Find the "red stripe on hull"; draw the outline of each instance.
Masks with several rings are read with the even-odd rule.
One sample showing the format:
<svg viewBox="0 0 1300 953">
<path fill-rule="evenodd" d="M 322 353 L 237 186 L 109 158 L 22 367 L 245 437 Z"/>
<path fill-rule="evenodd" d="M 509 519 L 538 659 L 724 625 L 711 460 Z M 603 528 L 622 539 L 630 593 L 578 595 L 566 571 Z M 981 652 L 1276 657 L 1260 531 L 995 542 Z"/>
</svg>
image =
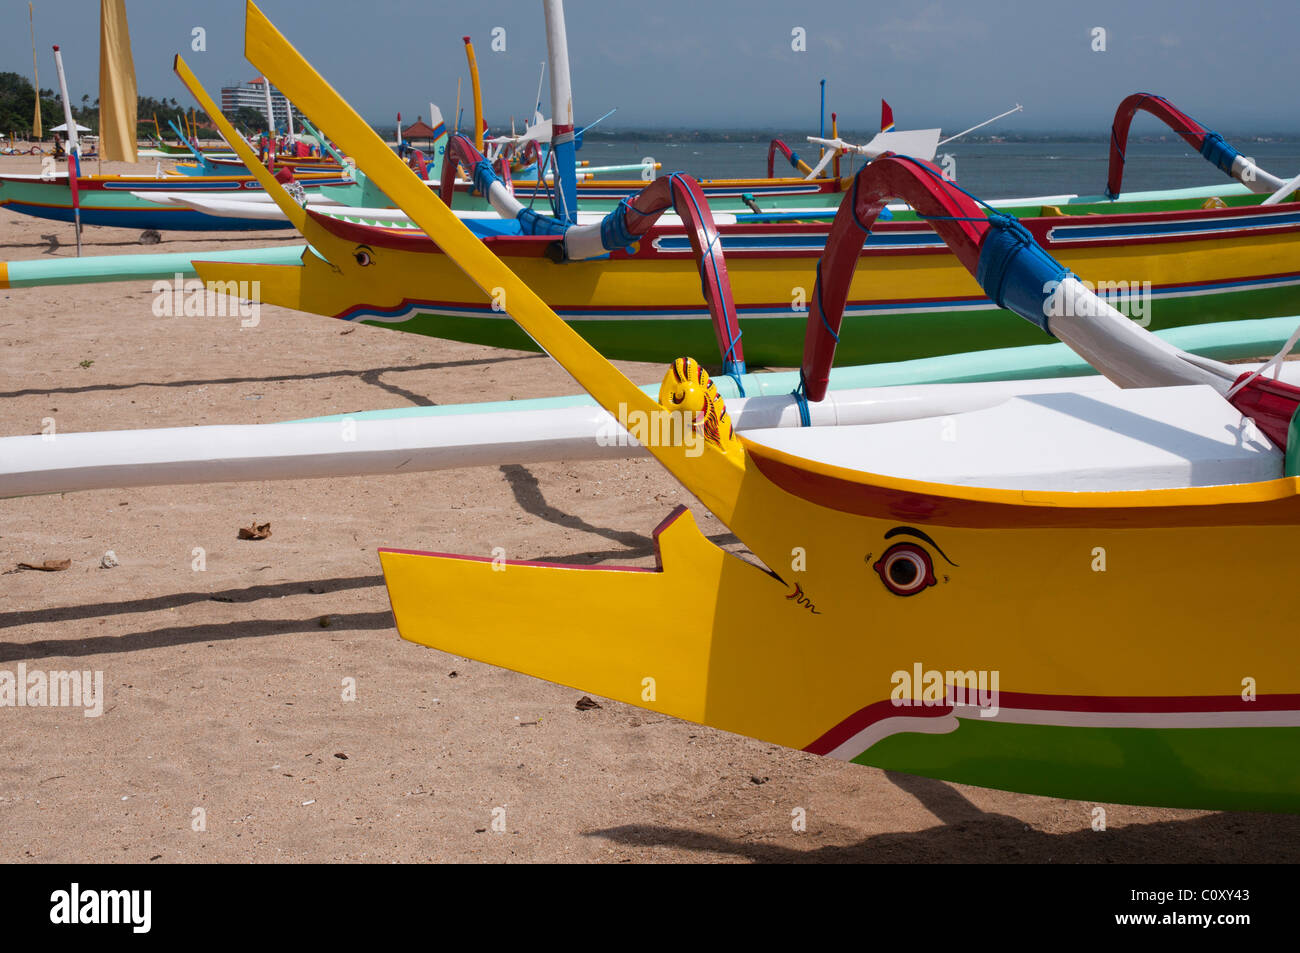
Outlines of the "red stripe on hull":
<svg viewBox="0 0 1300 953">
<path fill-rule="evenodd" d="M 1261 695 L 1254 701 L 1246 701 L 1239 696 L 1078 696 L 1029 693 L 998 692 L 998 707 L 1003 710 L 1127 714 L 1154 714 L 1271 712 L 1300 710 L 1300 694 Z M 954 707 L 946 703 L 901 705 L 889 700 L 874 702 L 854 713 L 808 745 L 802 750 L 825 756 L 871 725 L 891 717 L 942 717 L 952 714 Z"/>
<path fill-rule="evenodd" d="M 1123 528 L 1240 525 L 1294 525 L 1300 522 L 1300 496 L 1296 496 L 1296 480 L 1290 480 L 1291 488 L 1272 499 L 1243 499 L 1242 503 L 1180 504 L 1173 498 L 1167 505 L 1123 505 L 1124 498 L 1147 494 L 1140 491 L 1117 491 L 1071 494 L 1080 498 L 1077 506 L 1035 505 L 1034 496 L 1058 499 L 1063 495 L 1004 492 L 1007 497 L 1019 497 L 1017 502 L 988 501 L 884 486 L 869 481 L 873 475 L 864 473 L 854 480 L 846 470 L 845 477 L 817 473 L 768 455 L 768 451 L 741 436 L 751 459 L 764 476 L 785 491 L 814 504 L 842 512 L 897 522 L 919 522 L 962 528 Z M 1158 491 L 1167 497 L 1200 493 L 1196 490 Z M 1089 498 L 1096 499 L 1099 505 L 1088 506 Z"/>
</svg>

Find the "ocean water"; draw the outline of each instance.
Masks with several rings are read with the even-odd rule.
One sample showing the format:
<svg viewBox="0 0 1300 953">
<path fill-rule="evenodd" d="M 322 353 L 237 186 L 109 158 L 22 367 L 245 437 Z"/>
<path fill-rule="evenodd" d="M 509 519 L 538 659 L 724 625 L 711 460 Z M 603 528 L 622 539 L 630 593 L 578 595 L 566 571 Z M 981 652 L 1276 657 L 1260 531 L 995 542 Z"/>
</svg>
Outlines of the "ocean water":
<svg viewBox="0 0 1300 953">
<path fill-rule="evenodd" d="M 1105 190 L 1109 159 L 1108 143 L 1101 141 L 964 142 L 960 140 L 938 150 L 953 157 L 957 182 L 975 195 L 986 199 L 1059 193 L 1100 194 Z M 700 178 L 759 177 L 766 175 L 767 144 L 758 142 L 676 142 L 665 139 L 627 142 L 598 140 L 585 142 L 577 157 L 594 165 L 634 163 L 649 155 L 662 164 L 660 172 L 685 171 Z M 1128 191 L 1210 185 L 1231 181 L 1181 141 L 1129 142 L 1123 188 Z M 1228 137 L 1230 142 L 1265 169 L 1285 180 L 1300 172 L 1300 139 L 1256 142 Z M 816 146 L 783 135 L 784 140 L 811 165 L 817 158 Z M 793 171 L 778 152 L 776 174 L 782 175 Z M 848 159 L 842 161 L 842 174 L 849 174 Z"/>
</svg>

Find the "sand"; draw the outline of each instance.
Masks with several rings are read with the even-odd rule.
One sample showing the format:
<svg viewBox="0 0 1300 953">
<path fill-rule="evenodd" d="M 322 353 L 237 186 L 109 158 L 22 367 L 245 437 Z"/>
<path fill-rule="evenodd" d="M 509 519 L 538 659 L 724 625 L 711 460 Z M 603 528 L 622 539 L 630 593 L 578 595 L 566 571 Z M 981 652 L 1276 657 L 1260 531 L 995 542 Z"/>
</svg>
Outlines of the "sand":
<svg viewBox="0 0 1300 953">
<path fill-rule="evenodd" d="M 103 671 L 106 698 L 100 718 L 67 708 L 0 708 L 0 859 L 7 861 L 247 862 L 418 861 L 1226 862 L 1295 860 L 1300 818 L 1104 805 L 1008 793 L 898 775 L 818 758 L 599 699 L 600 709 L 579 711 L 578 692 L 404 642 L 394 629 L 375 550 L 380 546 L 487 554 L 500 545 L 510 558 L 651 565 L 650 531 L 676 504 L 693 498 L 651 460 L 479 468 L 392 477 L 122 490 L 0 501 L 0 669 Z M 238 318 L 155 318 L 147 282 L 0 291 L 0 435 L 36 433 L 50 416 L 60 431 L 261 422 L 414 404 L 466 402 L 574 393 L 575 383 L 544 356 L 438 341 L 264 306 L 258 328 L 240 328 Z M 134 231 L 95 228 L 84 233 L 85 254 L 163 252 L 295 242 L 293 233 L 164 233 L 161 245 L 141 246 Z M 0 210 L 0 259 L 72 256 L 73 228 Z M 12 571 L 17 563 L 70 558 L 67 572 Z M 696 504 L 705 533 L 734 548 L 736 542 Z M 270 539 L 238 540 L 237 529 L 270 521 Z M 659 380 L 659 366 L 624 364 L 639 383 Z M 0 171 L 36 171 L 37 159 L 0 158 Z M 797 808 L 806 813 L 806 831 L 791 829 Z M 343 700 L 345 679 L 355 679 L 356 700 Z M 1106 830 L 1092 829 L 1097 806 L 1105 810 Z M 100 568 L 110 549 L 119 565 Z"/>
</svg>

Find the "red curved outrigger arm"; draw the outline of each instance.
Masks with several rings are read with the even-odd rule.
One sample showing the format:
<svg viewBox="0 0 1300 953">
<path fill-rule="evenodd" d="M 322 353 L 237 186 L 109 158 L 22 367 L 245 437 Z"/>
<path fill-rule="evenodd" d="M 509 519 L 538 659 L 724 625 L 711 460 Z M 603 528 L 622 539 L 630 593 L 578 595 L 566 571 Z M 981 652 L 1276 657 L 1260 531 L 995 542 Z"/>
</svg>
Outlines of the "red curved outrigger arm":
<svg viewBox="0 0 1300 953">
<path fill-rule="evenodd" d="M 510 161 L 506 155 L 503 153 L 497 157 L 496 170 L 507 190 L 513 194 L 513 188 L 510 167 Z"/>
<path fill-rule="evenodd" d="M 681 218 L 697 262 L 704 296 L 708 304 L 726 374 L 745 374 L 743 349 L 735 304 L 719 233 L 702 189 L 692 176 L 675 173 L 658 178 L 627 201 L 626 231 L 636 238 L 646 234 L 664 212 L 672 208 Z"/>
<path fill-rule="evenodd" d="M 1144 111 L 1160 119 L 1197 151 L 1201 152 L 1209 131 L 1175 107 L 1163 97 L 1147 93 L 1134 93 L 1123 100 L 1117 109 L 1112 125 L 1107 190 L 1108 196 L 1114 198 L 1119 196 L 1124 172 L 1127 143 L 1131 123 L 1137 111 Z"/>
<path fill-rule="evenodd" d="M 734 299 L 718 231 L 702 189 L 693 178 L 679 174 L 660 177 L 626 201 L 627 211 L 623 229 L 634 239 L 646 234 L 666 209 L 673 208 L 682 219 L 701 274 L 702 290 L 710 311 L 726 373 L 744 373 L 744 358 Z M 453 194 L 457 164 L 462 164 L 471 169 L 484 158 L 464 134 L 449 137 L 440 182 L 440 197 L 450 207 Z M 507 167 L 502 181 L 509 184 Z M 509 167 L 503 159 L 502 166 Z"/>
<path fill-rule="evenodd" d="M 465 135 L 457 133 L 449 137 L 444 156 L 439 187 L 439 196 L 448 207 L 452 207 L 457 167 L 463 165 L 472 174 L 473 167 L 485 158 Z M 507 190 L 513 191 L 508 159 L 503 154 L 497 157 L 494 170 L 500 177 Z"/>
<path fill-rule="evenodd" d="M 825 396 L 850 286 L 869 231 L 883 207 L 892 199 L 905 200 L 920 215 L 930 217 L 932 226 L 971 274 L 976 274 L 983 240 L 990 227 L 980 206 L 961 192 L 947 185 L 939 169 L 928 162 L 886 154 L 864 167 L 854 178 L 853 187 L 845 197 L 833 221 L 817 271 L 817 279 L 807 321 L 801 374 L 804 393 L 809 401 L 821 401 Z"/>
<path fill-rule="evenodd" d="M 779 150 L 785 157 L 791 166 L 802 174 L 811 174 L 812 168 L 806 163 L 782 140 L 778 138 L 770 141 L 767 162 L 767 178 L 774 178 L 774 167 L 775 153 Z"/>
<path fill-rule="evenodd" d="M 529 163 L 529 157 L 531 152 L 533 162 L 538 168 L 539 180 L 542 174 L 542 159 L 540 145 L 536 139 L 527 141 L 520 155 L 521 168 L 526 168 Z"/>
<path fill-rule="evenodd" d="M 471 140 L 463 134 L 456 133 L 449 137 L 442 165 L 439 192 L 440 198 L 450 209 L 454 193 L 455 179 L 458 165 L 463 165 L 472 173 L 474 166 L 485 158 L 477 149 Z"/>
<path fill-rule="evenodd" d="M 802 394 L 811 402 L 824 399 L 849 290 L 869 230 L 888 199 L 902 198 L 930 223 L 963 265 L 979 280 L 981 255 L 993 225 L 976 202 L 944 180 L 940 171 L 928 162 L 888 154 L 867 165 L 855 176 L 852 190 L 842 202 L 831 227 L 819 267 L 807 323 L 801 375 Z M 1250 418 L 1280 448 L 1287 449 L 1291 425 L 1300 407 L 1300 389 L 1283 381 L 1264 378 L 1256 371 L 1242 374 L 1226 397 L 1233 406 Z M 1059 265 L 1039 249 L 1049 265 Z M 1015 311 L 1026 317 L 1030 316 L 1018 306 Z"/>
</svg>

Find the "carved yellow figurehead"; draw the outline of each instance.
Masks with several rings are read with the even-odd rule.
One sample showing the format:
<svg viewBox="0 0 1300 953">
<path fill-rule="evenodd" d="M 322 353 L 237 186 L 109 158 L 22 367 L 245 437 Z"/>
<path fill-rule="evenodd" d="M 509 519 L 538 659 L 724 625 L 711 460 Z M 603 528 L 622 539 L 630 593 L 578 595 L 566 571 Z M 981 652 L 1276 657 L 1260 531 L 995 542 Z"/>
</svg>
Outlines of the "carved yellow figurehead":
<svg viewBox="0 0 1300 953">
<path fill-rule="evenodd" d="M 686 418 L 683 423 L 702 435 L 707 443 L 726 453 L 733 447 L 740 448 L 724 403 L 710 376 L 693 358 L 685 357 L 674 360 L 665 376 L 659 392 L 658 401 L 667 410 L 683 414 Z"/>
</svg>

